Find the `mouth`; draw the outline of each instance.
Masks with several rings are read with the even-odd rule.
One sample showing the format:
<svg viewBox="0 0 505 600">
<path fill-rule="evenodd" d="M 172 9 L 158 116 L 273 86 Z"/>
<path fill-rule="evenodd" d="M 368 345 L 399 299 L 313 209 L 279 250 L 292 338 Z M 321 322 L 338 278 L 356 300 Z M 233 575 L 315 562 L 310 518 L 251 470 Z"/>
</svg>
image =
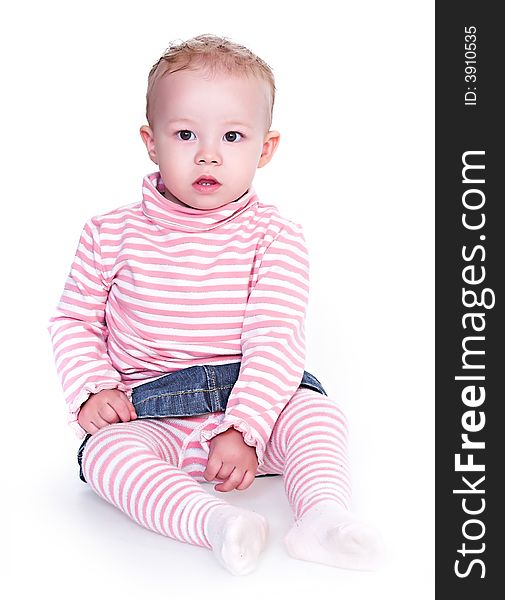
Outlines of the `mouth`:
<svg viewBox="0 0 505 600">
<path fill-rule="evenodd" d="M 209 192 L 217 190 L 222 184 L 216 180 L 213 176 L 204 174 L 198 177 L 198 179 L 193 182 L 192 186 L 197 190 L 201 192 Z"/>
</svg>

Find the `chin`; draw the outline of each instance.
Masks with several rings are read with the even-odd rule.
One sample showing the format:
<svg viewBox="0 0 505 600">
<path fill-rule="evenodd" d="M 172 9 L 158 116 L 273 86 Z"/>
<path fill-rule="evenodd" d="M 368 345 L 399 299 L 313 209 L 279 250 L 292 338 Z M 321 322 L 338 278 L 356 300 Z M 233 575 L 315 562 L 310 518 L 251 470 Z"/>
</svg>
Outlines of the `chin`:
<svg viewBox="0 0 505 600">
<path fill-rule="evenodd" d="M 221 199 L 209 197 L 198 197 L 196 198 L 191 198 L 188 203 L 188 205 L 198 209 L 205 210 L 210 210 L 214 209 L 219 208 L 233 202 L 234 199 Z"/>
<path fill-rule="evenodd" d="M 193 207 L 198 209 L 205 210 L 211 210 L 215 209 L 220 208 L 228 204 L 233 201 L 212 202 L 208 202 L 202 201 L 197 204 L 194 204 Z"/>
</svg>

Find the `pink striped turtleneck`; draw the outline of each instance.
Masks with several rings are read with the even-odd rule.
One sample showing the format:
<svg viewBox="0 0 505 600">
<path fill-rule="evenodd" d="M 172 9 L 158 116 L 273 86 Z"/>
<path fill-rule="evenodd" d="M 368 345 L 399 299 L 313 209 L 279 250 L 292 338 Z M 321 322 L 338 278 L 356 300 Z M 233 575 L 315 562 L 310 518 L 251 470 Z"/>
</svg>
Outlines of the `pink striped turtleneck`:
<svg viewBox="0 0 505 600">
<path fill-rule="evenodd" d="M 205 211 L 188 206 L 177 204 L 165 198 L 162 193 L 166 189 L 159 172 L 144 177 L 143 190 L 142 211 L 149 220 L 162 226 L 178 231 L 197 232 L 213 230 L 228 221 L 237 217 L 259 201 L 252 187 L 240 199 L 218 208 Z"/>
<path fill-rule="evenodd" d="M 104 389 L 117 388 L 130 395 L 132 387 L 177 370 L 196 365 L 242 361 L 239 378 L 231 393 L 223 419 L 214 430 L 205 433 L 206 441 L 232 426 L 243 433 L 245 441 L 256 448 L 260 466 L 265 446 L 278 416 L 297 388 L 303 374 L 305 359 L 304 322 L 308 296 L 308 258 L 301 226 L 281 217 L 275 206 L 262 204 L 252 188 L 238 200 L 220 208 L 204 211 L 170 202 L 159 191 L 162 185 L 159 172 L 144 177 L 141 201 L 89 219 L 84 226 L 63 293 L 49 325 L 57 369 L 68 408 L 69 422 L 80 438 L 86 434 L 77 421 L 78 410 L 90 395 Z"/>
</svg>

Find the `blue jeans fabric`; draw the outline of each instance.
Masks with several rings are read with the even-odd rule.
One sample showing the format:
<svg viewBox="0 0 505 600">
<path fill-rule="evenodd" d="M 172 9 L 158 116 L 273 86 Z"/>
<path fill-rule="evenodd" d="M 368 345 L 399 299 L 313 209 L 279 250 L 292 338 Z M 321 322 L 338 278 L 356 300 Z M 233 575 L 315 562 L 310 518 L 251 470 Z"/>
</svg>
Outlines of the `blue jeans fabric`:
<svg viewBox="0 0 505 600">
<path fill-rule="evenodd" d="M 137 418 L 176 417 L 191 416 L 215 412 L 225 412 L 229 396 L 233 387 L 238 379 L 241 363 L 236 362 L 227 364 L 194 366 L 170 373 L 155 380 L 135 387 L 132 391 L 132 402 L 136 410 Z M 320 382 L 305 370 L 299 387 L 305 387 L 322 394 L 327 395 Z M 82 470 L 82 457 L 84 449 L 91 436 L 88 432 L 78 450 L 77 459 L 80 471 L 79 476 L 82 481 L 86 483 Z"/>
</svg>

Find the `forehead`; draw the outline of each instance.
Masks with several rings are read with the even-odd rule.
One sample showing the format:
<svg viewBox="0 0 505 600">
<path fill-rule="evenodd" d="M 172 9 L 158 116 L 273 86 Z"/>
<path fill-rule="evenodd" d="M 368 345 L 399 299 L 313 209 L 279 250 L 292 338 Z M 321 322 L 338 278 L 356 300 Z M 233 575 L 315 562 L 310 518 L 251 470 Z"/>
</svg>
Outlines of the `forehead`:
<svg viewBox="0 0 505 600">
<path fill-rule="evenodd" d="M 171 120 L 177 118 L 185 118 L 221 120 L 237 119 L 250 121 L 252 125 L 263 123 L 269 110 L 269 91 L 267 83 L 257 77 L 223 73 L 210 74 L 200 70 L 182 70 L 172 73 L 166 74 L 157 81 L 153 90 L 153 117 L 157 120 Z"/>
</svg>

